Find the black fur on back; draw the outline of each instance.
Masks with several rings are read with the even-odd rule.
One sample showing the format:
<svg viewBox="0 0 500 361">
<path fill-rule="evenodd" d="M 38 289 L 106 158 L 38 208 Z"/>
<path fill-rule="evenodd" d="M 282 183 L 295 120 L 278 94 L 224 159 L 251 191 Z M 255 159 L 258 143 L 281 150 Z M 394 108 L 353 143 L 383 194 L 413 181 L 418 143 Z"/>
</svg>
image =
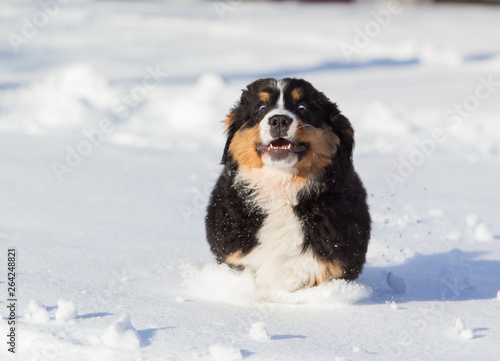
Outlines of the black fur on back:
<svg viewBox="0 0 500 361">
<path fill-rule="evenodd" d="M 345 266 L 343 279 L 352 280 L 358 277 L 365 262 L 365 257 L 370 236 L 371 222 L 366 201 L 366 192 L 357 174 L 352 170 L 349 175 L 343 179 L 333 178 L 333 172 L 329 172 L 324 181 L 324 185 L 319 192 L 309 192 L 300 196 L 299 203 L 293 210 L 302 223 L 304 235 L 304 251 L 310 246 L 319 258 L 325 260 L 337 260 L 342 262 Z"/>
</svg>

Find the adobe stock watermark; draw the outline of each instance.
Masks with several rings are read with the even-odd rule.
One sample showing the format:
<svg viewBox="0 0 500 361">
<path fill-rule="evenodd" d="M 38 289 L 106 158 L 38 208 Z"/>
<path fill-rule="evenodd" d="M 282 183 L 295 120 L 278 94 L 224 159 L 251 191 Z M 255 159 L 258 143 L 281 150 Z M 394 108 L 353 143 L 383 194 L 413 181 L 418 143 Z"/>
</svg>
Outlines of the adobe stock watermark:
<svg viewBox="0 0 500 361">
<path fill-rule="evenodd" d="M 492 74 L 489 74 L 487 78 L 480 76 L 478 79 L 478 83 L 473 93 L 465 97 L 461 103 L 455 103 L 452 107 L 445 110 L 443 114 L 444 122 L 451 126 L 453 128 L 457 128 L 462 125 L 463 120 L 469 118 L 473 112 L 478 109 L 482 101 L 488 100 L 495 91 L 495 87 L 500 87 L 500 82 L 495 81 Z"/>
<path fill-rule="evenodd" d="M 56 359 L 59 355 L 59 353 L 65 348 L 62 342 L 56 339 L 55 339 L 50 342 L 52 343 L 45 344 L 41 350 L 34 351 L 32 356 L 31 361 L 48 361 Z M 67 336 L 68 333 L 64 331 Z"/>
<path fill-rule="evenodd" d="M 70 146 L 66 146 L 66 154 L 64 163 L 54 161 L 52 164 L 52 168 L 60 184 L 63 183 L 63 175 L 72 173 L 82 163 L 84 158 L 88 157 L 93 151 L 95 147 L 99 146 L 103 141 L 105 135 L 114 132 L 115 127 L 110 120 L 105 118 L 101 120 L 98 127 L 91 130 L 84 129 L 82 133 L 85 139 L 81 140 L 74 148 Z"/>
<path fill-rule="evenodd" d="M 147 98 L 148 94 L 155 90 L 169 75 L 169 72 L 163 71 L 160 67 L 160 65 L 156 65 L 156 68 L 146 67 L 146 74 L 143 78 L 141 84 L 132 88 L 129 93 L 115 100 L 111 105 L 111 111 L 123 120 L 127 118 L 130 115 L 131 109 L 134 109 Z"/>
<path fill-rule="evenodd" d="M 435 272 L 435 277 L 429 281 L 434 284 L 439 284 L 441 289 L 434 294 L 436 302 L 428 302 L 425 306 L 414 309 L 410 307 L 406 312 L 410 311 L 406 323 L 406 327 L 395 338 L 389 339 L 385 342 L 380 344 L 381 349 L 385 352 L 380 352 L 383 360 L 405 360 L 408 354 L 407 348 L 417 346 L 422 348 L 421 337 L 428 335 L 429 330 L 435 329 L 435 325 L 442 322 L 450 319 L 450 315 L 446 310 L 448 301 L 464 300 L 464 296 L 471 291 L 471 280 L 474 276 L 470 271 L 471 269 L 467 263 L 457 267 L 457 263 L 462 263 L 463 261 L 454 260 L 450 269 L 442 263 L 437 267 L 441 270 L 441 274 Z M 398 312 L 396 307 L 394 312 Z"/>
<path fill-rule="evenodd" d="M 65 175 L 73 173 L 75 169 L 83 163 L 84 159 L 91 155 L 95 148 L 102 144 L 105 139 L 105 136 L 111 134 L 115 129 L 115 125 L 107 118 L 102 118 L 96 128 L 90 130 L 86 129 L 82 130 L 83 139 L 78 142 L 75 147 L 65 146 L 66 154 L 63 162 L 52 161 L 52 169 L 60 184 L 62 183 Z M 160 65 L 156 65 L 156 69 L 150 66 L 146 67 L 146 75 L 143 77 L 141 85 L 134 86 L 127 95 L 117 98 L 111 105 L 111 111 L 117 115 L 121 120 L 125 120 L 131 113 L 131 109 L 135 109 L 139 104 L 146 100 L 148 94 L 153 91 L 168 77 L 169 73 L 161 69 Z"/>
<path fill-rule="evenodd" d="M 432 130 L 430 135 L 424 139 L 416 142 L 415 147 L 406 157 L 400 156 L 396 163 L 396 172 L 388 171 L 384 172 L 384 177 L 392 192 L 399 185 L 403 185 L 406 179 L 412 176 L 418 168 L 423 166 L 428 158 L 433 155 L 439 144 L 446 142 L 448 138 L 447 129 L 444 127 L 437 127 Z M 460 103 L 455 103 L 444 111 L 442 117 L 444 123 L 449 127 L 456 129 L 462 125 L 464 120 L 470 118 L 471 114 L 477 110 L 482 102 L 488 100 L 500 85 L 500 82 L 494 80 L 491 74 L 486 77 L 482 76 L 478 77 L 478 83 L 474 89 L 473 93 L 467 96 Z"/>
<path fill-rule="evenodd" d="M 243 0 L 227 0 L 223 1 L 213 1 L 213 6 L 219 17 L 221 21 L 225 20 L 225 14 L 229 12 L 232 12 L 237 8 L 243 3 Z"/>
<path fill-rule="evenodd" d="M 354 28 L 354 37 L 352 43 L 342 42 L 339 45 L 345 58 L 349 63 L 352 59 L 353 54 L 359 54 L 372 43 L 373 39 L 380 35 L 383 29 L 388 27 L 392 21 L 394 16 L 402 12 L 403 10 L 403 6 L 401 2 L 397 0 L 394 0 L 387 3 L 387 7 L 377 11 L 373 9 L 370 13 L 373 20 L 366 23 L 363 28 L 357 27 Z"/>
<path fill-rule="evenodd" d="M 409 347 L 415 346 L 416 343 L 414 339 L 418 335 L 425 335 L 432 326 L 443 319 L 445 304 L 443 303 L 435 303 L 423 308 L 419 308 L 412 313 L 409 318 L 407 324 L 406 329 L 399 332 L 396 337 L 380 344 L 381 351 L 380 354 L 383 360 L 398 360 L 405 359 Z"/>
<path fill-rule="evenodd" d="M 210 172 L 208 179 L 209 181 L 204 185 L 202 189 L 196 187 L 192 189 L 193 196 L 190 204 L 183 203 L 178 205 L 178 209 L 185 223 L 188 224 L 190 223 L 193 216 L 197 216 L 206 212 L 206 208 L 214 185 L 219 176 L 219 174 L 215 172 Z"/>
<path fill-rule="evenodd" d="M 275 304 L 271 303 L 263 303 L 253 306 L 254 310 L 247 315 L 246 319 L 242 317 L 236 317 L 237 323 L 235 333 L 235 338 L 228 337 L 228 341 L 238 341 L 238 339 L 247 339 L 250 335 L 251 329 L 255 324 L 260 323 L 262 324 L 265 333 L 266 333 L 264 321 L 272 317 L 274 313 L 276 308 Z M 270 335 L 269 338 L 273 338 Z"/>
<path fill-rule="evenodd" d="M 34 13 L 31 17 L 21 17 L 22 24 L 19 32 L 8 32 L 7 37 L 15 53 L 19 53 L 19 48 L 22 44 L 26 44 L 36 36 L 37 36 L 41 29 L 47 26 L 52 19 L 57 16 L 62 6 L 71 0 L 40 0 L 38 2 L 39 10 Z"/>
</svg>

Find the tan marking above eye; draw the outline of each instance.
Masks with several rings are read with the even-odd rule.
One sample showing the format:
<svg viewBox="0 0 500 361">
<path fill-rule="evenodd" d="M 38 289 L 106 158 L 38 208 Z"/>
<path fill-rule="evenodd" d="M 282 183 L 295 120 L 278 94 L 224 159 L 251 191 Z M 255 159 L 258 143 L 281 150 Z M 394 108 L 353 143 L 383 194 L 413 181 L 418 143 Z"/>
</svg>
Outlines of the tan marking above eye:
<svg viewBox="0 0 500 361">
<path fill-rule="evenodd" d="M 301 99 L 303 94 L 303 90 L 300 88 L 295 88 L 292 92 L 291 94 L 293 99 L 296 101 L 300 100 Z"/>
<path fill-rule="evenodd" d="M 270 94 L 266 92 L 262 92 L 258 94 L 260 99 L 263 102 L 267 102 L 265 103 L 269 102 L 270 98 Z"/>
</svg>

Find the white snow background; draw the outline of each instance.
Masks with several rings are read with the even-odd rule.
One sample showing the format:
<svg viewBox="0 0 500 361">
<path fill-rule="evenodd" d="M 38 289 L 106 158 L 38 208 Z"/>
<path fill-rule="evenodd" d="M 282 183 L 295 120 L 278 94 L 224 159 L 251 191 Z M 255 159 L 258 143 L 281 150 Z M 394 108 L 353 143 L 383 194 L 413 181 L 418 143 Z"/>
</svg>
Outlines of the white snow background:
<svg viewBox="0 0 500 361">
<path fill-rule="evenodd" d="M 323 4 L 220 2 L 173 4 L 153 2 L 71 2 L 54 0 L 37 2 L 1 1 L 0 6 L 0 305 L 0 360 L 65 360 L 155 361 L 172 360 L 495 360 L 500 342 L 500 185 L 500 7 L 475 5 L 419 5 L 404 3 Z M 356 130 L 355 165 L 368 189 L 373 228 L 366 267 L 356 283 L 338 281 L 292 294 L 256 290 L 251 274 L 216 265 L 205 240 L 203 220 L 207 197 L 218 173 L 224 141 L 222 121 L 249 81 L 268 76 L 304 77 L 335 101 Z M 17 248 L 16 354 L 8 353 L 7 248 Z"/>
</svg>

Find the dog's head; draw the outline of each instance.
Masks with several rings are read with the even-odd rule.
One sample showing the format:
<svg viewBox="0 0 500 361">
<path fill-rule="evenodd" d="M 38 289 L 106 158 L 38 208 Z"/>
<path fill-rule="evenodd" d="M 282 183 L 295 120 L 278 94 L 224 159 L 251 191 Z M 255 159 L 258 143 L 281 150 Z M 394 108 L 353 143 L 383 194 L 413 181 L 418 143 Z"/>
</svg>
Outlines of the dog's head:
<svg viewBox="0 0 500 361">
<path fill-rule="evenodd" d="M 252 83 L 243 91 L 240 99 L 225 121 L 228 138 L 221 163 L 236 162 L 238 166 L 248 169 L 267 167 L 292 169 L 299 176 L 305 178 L 321 176 L 331 166 L 336 172 L 344 172 L 350 170 L 352 166 L 351 158 L 354 141 L 354 133 L 349 121 L 340 113 L 335 104 L 305 80 L 288 78 L 279 80 L 268 78 L 258 80 Z"/>
</svg>

